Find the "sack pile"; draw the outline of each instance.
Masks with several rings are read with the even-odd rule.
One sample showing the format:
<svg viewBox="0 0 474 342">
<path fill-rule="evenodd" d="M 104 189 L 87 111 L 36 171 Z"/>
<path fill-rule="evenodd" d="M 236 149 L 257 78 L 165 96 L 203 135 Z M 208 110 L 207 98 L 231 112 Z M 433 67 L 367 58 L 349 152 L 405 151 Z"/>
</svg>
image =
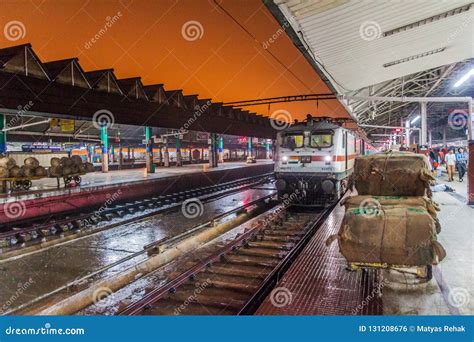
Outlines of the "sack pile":
<svg viewBox="0 0 474 342">
<path fill-rule="evenodd" d="M 7 157 L 0 157 L 0 178 L 8 178 L 10 174 L 10 170 L 14 167 L 16 166 L 16 162 L 13 158 Z"/>
<path fill-rule="evenodd" d="M 42 177 L 46 175 L 46 171 L 45 168 L 39 165 L 39 161 L 33 157 L 29 157 L 24 160 L 24 165 L 20 167 L 16 165 L 15 159 L 8 157 L 0 158 L 0 178 L 5 178 L 12 177 L 10 178 L 31 177 Z"/>
<path fill-rule="evenodd" d="M 359 195 L 388 196 L 423 196 L 427 195 L 431 196 L 430 187 L 430 183 L 435 180 L 432 175 L 428 158 L 424 155 L 410 152 L 391 152 L 379 153 L 356 158 L 352 177 L 352 181 Z"/>
<path fill-rule="evenodd" d="M 58 158 L 51 158 L 49 172 L 49 177 L 60 177 L 72 175 L 77 174 L 83 174 L 89 172 L 93 172 L 94 168 L 92 163 L 83 163 L 82 158 L 79 156 L 75 155 L 70 158 L 66 157 Z"/>
<path fill-rule="evenodd" d="M 340 251 L 350 263 L 376 263 L 405 266 L 423 266 L 439 263 L 447 254 L 437 240 L 437 235 L 441 229 L 437 215 L 440 207 L 429 198 L 430 169 L 425 156 L 406 152 L 389 152 L 360 157 L 356 159 L 354 170 L 354 185 L 360 195 L 347 198 L 343 201 L 346 211 L 339 233 L 330 237 L 327 241 L 328 246 L 334 240 L 338 239 Z"/>
</svg>

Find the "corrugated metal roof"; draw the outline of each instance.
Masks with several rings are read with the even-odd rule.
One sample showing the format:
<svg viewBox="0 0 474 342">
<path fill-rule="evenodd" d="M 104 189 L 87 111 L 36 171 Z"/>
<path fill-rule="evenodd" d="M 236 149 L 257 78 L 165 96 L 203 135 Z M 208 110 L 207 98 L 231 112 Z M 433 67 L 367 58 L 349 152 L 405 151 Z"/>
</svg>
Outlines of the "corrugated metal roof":
<svg viewBox="0 0 474 342">
<path fill-rule="evenodd" d="M 303 33 L 304 39 L 318 60 L 340 85 L 339 90 L 345 92 L 354 90 L 432 68 L 457 62 L 474 57 L 474 6 L 453 15 L 444 15 L 434 19 L 429 18 L 472 3 L 468 0 L 432 1 L 419 0 L 403 1 L 379 0 L 375 1 L 337 0 L 310 1 L 292 0 L 275 0 L 295 30 Z M 402 63 L 384 67 L 384 65 L 409 57 L 435 50 L 445 47 L 443 51 Z M 396 29 L 414 23 L 413 27 L 408 27 L 384 37 L 384 32 Z"/>
</svg>

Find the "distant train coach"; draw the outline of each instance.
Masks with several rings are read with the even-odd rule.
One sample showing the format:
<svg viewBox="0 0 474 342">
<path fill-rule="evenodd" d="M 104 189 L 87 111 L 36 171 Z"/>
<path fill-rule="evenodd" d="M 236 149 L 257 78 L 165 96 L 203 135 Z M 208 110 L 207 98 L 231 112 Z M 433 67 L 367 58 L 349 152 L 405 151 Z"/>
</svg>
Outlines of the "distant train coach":
<svg viewBox="0 0 474 342">
<path fill-rule="evenodd" d="M 318 121 L 310 116 L 303 122 L 294 124 L 279 132 L 277 136 L 275 171 L 277 180 L 276 185 L 280 199 L 289 198 L 296 204 L 305 205 L 326 205 L 331 203 L 342 195 L 347 188 L 348 178 L 352 172 L 355 158 L 358 154 L 364 153 L 365 142 L 357 137 L 353 132 L 327 120 Z"/>
</svg>

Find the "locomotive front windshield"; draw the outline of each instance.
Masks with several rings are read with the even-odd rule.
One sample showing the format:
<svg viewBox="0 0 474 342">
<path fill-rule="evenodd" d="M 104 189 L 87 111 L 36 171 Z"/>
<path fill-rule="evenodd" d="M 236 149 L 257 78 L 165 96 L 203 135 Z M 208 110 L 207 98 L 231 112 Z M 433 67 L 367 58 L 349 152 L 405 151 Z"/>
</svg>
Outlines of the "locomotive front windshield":
<svg viewBox="0 0 474 342">
<path fill-rule="evenodd" d="M 332 146 L 332 134 L 327 132 L 313 132 L 312 134 L 311 132 L 310 142 L 310 146 L 314 148 L 327 148 Z"/>
<path fill-rule="evenodd" d="M 302 148 L 304 145 L 304 135 L 301 133 L 287 133 L 284 137 L 282 142 L 282 146 L 286 148 L 294 149 L 297 148 Z"/>
</svg>

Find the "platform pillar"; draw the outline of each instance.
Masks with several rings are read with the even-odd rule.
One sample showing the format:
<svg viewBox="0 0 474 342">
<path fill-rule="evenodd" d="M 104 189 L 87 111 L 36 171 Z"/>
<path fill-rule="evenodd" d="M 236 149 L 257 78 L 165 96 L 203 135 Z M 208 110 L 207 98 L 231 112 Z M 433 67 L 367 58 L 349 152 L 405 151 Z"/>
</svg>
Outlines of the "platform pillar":
<svg viewBox="0 0 474 342">
<path fill-rule="evenodd" d="M 409 147 L 410 143 L 410 138 L 411 130 L 409 129 L 410 127 L 410 122 L 409 118 L 407 118 L 404 124 L 405 124 L 405 129 L 406 127 L 405 134 L 405 144 L 407 148 Z"/>
<path fill-rule="evenodd" d="M 94 149 L 92 145 L 87 145 L 87 161 L 90 163 L 94 162 L 93 161 L 93 159 Z"/>
<path fill-rule="evenodd" d="M 209 167 L 213 168 L 218 166 L 217 165 L 216 144 L 216 135 L 215 133 L 211 133 L 209 141 Z"/>
<path fill-rule="evenodd" d="M 146 168 L 146 169 L 148 173 L 154 173 L 153 160 L 153 140 L 151 136 L 152 134 L 152 128 L 150 127 L 146 127 L 144 128 L 145 132 L 146 150 L 145 156 Z"/>
<path fill-rule="evenodd" d="M 270 159 L 271 158 L 270 154 L 271 156 L 271 146 L 269 141 L 267 140 L 265 145 L 266 151 L 266 159 Z"/>
<path fill-rule="evenodd" d="M 108 142 L 107 125 L 102 125 L 100 130 L 100 134 L 102 150 L 102 172 L 107 174 L 108 170 Z"/>
<path fill-rule="evenodd" d="M 182 161 L 181 148 L 181 144 L 180 137 L 178 136 L 176 136 L 176 166 L 182 166 Z"/>
<path fill-rule="evenodd" d="M 218 148 L 219 162 L 222 163 L 224 162 L 223 143 L 223 138 L 221 135 L 218 140 Z"/>
<path fill-rule="evenodd" d="M 474 120 L 473 113 L 473 104 L 471 100 L 468 104 L 468 118 L 467 122 L 468 126 L 468 166 L 467 170 L 468 186 L 468 192 L 467 196 L 469 205 L 474 205 L 474 143 L 473 120 Z"/>
<path fill-rule="evenodd" d="M 5 155 L 7 151 L 6 137 L 7 133 L 2 130 L 5 128 L 6 128 L 6 117 L 4 114 L 0 114 L 0 154 L 1 154 Z"/>
<path fill-rule="evenodd" d="M 447 143 L 446 134 L 447 133 L 446 126 L 443 127 L 442 136 L 442 141 L 443 147 L 446 147 Z"/>
<path fill-rule="evenodd" d="M 123 148 L 121 144 L 119 146 L 119 169 L 122 169 L 123 163 Z"/>
<path fill-rule="evenodd" d="M 164 161 L 164 167 L 169 167 L 170 165 L 169 153 L 168 148 L 167 139 L 165 136 L 164 141 L 164 151 L 163 155 Z"/>
<path fill-rule="evenodd" d="M 252 137 L 249 137 L 247 138 L 248 140 L 247 148 L 248 152 L 248 157 L 252 157 L 253 152 Z"/>
<path fill-rule="evenodd" d="M 421 109 L 421 141 L 418 143 L 423 147 L 427 145 L 428 141 L 427 140 L 427 104 L 426 102 L 422 102 L 420 103 Z"/>
<path fill-rule="evenodd" d="M 110 151 L 111 160 L 112 164 L 115 163 L 115 148 L 113 144 L 111 144 Z"/>
</svg>

